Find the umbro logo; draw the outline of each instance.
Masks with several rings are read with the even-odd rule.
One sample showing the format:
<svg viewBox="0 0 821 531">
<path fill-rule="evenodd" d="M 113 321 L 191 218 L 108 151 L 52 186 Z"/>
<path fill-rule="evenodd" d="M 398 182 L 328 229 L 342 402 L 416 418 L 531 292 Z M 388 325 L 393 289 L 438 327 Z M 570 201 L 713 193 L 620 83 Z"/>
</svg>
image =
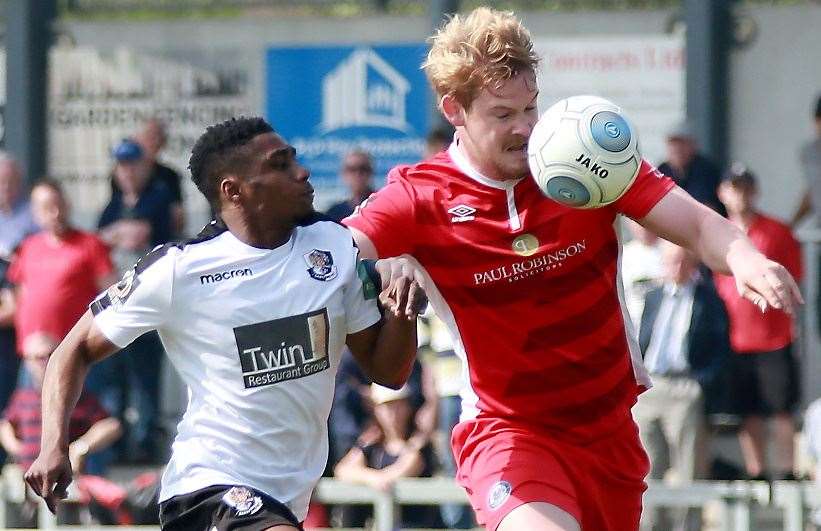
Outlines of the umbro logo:
<svg viewBox="0 0 821 531">
<path fill-rule="evenodd" d="M 237 269 L 210 274 L 200 275 L 200 280 L 201 284 L 210 284 L 236 277 L 252 276 L 254 272 L 249 268 L 245 268 L 243 269 Z"/>
<path fill-rule="evenodd" d="M 457 206 L 450 208 L 447 212 L 452 215 L 451 222 L 456 223 L 470 221 L 475 219 L 474 215 L 476 211 L 476 209 L 472 207 L 462 204 L 457 205 Z"/>
</svg>

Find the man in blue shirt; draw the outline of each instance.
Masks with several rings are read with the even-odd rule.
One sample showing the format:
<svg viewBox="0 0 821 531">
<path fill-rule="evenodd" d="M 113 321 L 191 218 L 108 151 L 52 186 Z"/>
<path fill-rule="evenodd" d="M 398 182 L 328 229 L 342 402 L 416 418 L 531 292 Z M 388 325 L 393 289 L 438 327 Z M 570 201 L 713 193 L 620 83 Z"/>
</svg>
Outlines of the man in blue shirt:
<svg viewBox="0 0 821 531">
<path fill-rule="evenodd" d="M 725 210 L 717 195 L 717 191 L 722 172 L 716 164 L 700 152 L 691 125 L 687 122 L 681 122 L 668 131 L 666 142 L 668 159 L 659 165 L 658 169 L 673 180 L 698 201 L 726 216 Z"/>
<path fill-rule="evenodd" d="M 350 191 L 350 196 L 346 199 L 331 206 L 325 214 L 334 220 L 339 221 L 353 213 L 354 209 L 373 193 L 372 183 L 373 171 L 373 162 L 370 154 L 363 150 L 355 150 L 346 154 L 343 161 L 341 175 L 343 181 Z"/>
<path fill-rule="evenodd" d="M 101 215 L 98 224 L 101 236 L 112 248 L 112 259 L 120 276 L 132 268 L 137 261 L 154 247 L 173 239 L 172 208 L 174 198 L 162 181 L 150 178 L 152 162 L 148 160 L 139 144 L 127 138 L 117 145 L 112 153 L 115 160 L 114 175 L 118 190 L 112 192 L 111 199 Z M 126 448 L 117 447 L 134 462 L 157 462 L 163 460 L 157 447 L 162 444 L 159 428 L 159 385 L 164 351 L 156 332 L 149 332 L 131 343 L 120 356 L 111 357 L 93 367 L 86 386 L 98 396 L 105 407 L 113 414 L 123 419 L 125 411 L 131 406 L 138 414 L 137 420 L 128 426 L 123 442 Z M 94 463 L 103 466 L 107 463 Z"/>
<path fill-rule="evenodd" d="M 28 201 L 20 195 L 21 189 L 21 171 L 16 161 L 4 152 L 0 151 L 0 256 L 9 257 L 19 243 L 29 235 L 38 231 L 39 229 L 33 219 Z"/>
</svg>

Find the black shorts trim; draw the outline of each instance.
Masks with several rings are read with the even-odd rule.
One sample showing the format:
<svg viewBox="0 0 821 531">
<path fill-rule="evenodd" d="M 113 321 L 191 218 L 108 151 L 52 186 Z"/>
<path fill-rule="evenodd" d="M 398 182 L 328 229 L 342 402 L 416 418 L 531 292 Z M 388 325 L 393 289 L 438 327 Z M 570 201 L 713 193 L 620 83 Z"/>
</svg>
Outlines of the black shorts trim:
<svg viewBox="0 0 821 531">
<path fill-rule="evenodd" d="M 161 530 L 166 531 L 260 531 L 276 525 L 291 525 L 302 531 L 302 526 L 294 514 L 281 502 L 253 488 L 241 485 L 214 485 L 189 493 L 173 497 L 160 503 L 160 512 Z"/>
</svg>

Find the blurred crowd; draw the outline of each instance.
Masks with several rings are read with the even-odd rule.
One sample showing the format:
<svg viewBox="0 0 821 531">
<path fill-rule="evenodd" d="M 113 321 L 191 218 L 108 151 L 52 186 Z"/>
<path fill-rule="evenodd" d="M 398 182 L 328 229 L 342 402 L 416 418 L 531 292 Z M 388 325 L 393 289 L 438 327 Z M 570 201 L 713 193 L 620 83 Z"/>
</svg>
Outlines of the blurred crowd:
<svg viewBox="0 0 821 531">
<path fill-rule="evenodd" d="M 809 453 L 821 460 L 821 402 L 812 403 L 802 419 L 797 316 L 760 308 L 739 296 L 734 279 L 708 271 L 687 251 L 648 232 L 638 224 L 625 219 L 629 241 L 623 248 L 621 270 L 629 322 L 655 386 L 641 395 L 633 413 L 652 462 L 651 478 L 681 483 L 696 479 L 790 480 L 802 476 L 795 459 L 796 436 L 802 424 Z M 39 452 L 41 387 L 48 358 L 98 292 L 128 288 L 117 283 L 150 248 L 186 236 L 181 174 L 159 162 L 167 134 L 161 121 L 151 121 L 112 149 L 111 194 L 93 233 L 71 226 L 70 206 L 59 181 L 25 179 L 15 159 L 0 153 L 0 461 L 27 467 Z M 349 352 L 341 360 L 329 425 L 330 453 L 326 474 L 385 491 L 403 477 L 455 476 L 448 435 L 461 414 L 459 393 L 464 370 L 443 320 L 430 312 L 419 323 L 419 356 L 408 384 L 396 391 L 368 383 Z M 150 333 L 93 368 L 71 421 L 71 463 L 78 475 L 105 477 L 111 464 L 162 465 L 167 458 L 169 437 L 159 423 L 163 348 L 156 333 Z M 686 122 L 672 127 L 667 134 L 667 159 L 658 167 L 695 198 L 731 219 L 766 256 L 783 264 L 797 278 L 803 277 L 802 251 L 793 229 L 814 211 L 821 227 L 821 98 L 813 111 L 817 135 L 799 151 L 807 190 L 788 223 L 758 209 L 760 176 L 738 161 L 724 170 L 699 151 L 698 140 Z M 374 161 L 366 150 L 354 150 L 343 158 L 339 178 L 350 194 L 325 212 L 331 218 L 343 220 L 374 191 Z M 401 527 L 474 528 L 471 509 L 462 505 L 403 507 Z M 367 507 L 313 507 L 307 524 L 361 527 L 372 517 Z M 694 510 L 647 512 L 643 529 L 699 530 L 702 514 Z M 736 430 L 744 466 L 737 467 L 713 450 L 715 434 L 726 433 L 729 427 Z M 429 134 L 426 157 L 448 148 L 453 132 L 439 128 Z"/>
</svg>

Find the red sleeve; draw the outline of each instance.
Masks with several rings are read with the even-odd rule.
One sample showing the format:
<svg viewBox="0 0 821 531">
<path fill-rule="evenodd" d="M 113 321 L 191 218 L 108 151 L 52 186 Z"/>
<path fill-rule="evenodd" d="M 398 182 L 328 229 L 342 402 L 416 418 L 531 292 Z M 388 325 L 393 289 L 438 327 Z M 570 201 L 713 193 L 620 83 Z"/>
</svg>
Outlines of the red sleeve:
<svg viewBox="0 0 821 531">
<path fill-rule="evenodd" d="M 89 246 L 89 259 L 96 279 L 102 278 L 108 275 L 113 271 L 113 267 L 108 248 L 102 240 L 92 234 Z"/>
<path fill-rule="evenodd" d="M 344 225 L 358 230 L 367 236 L 375 246 L 380 257 L 390 257 L 405 253 L 412 254 L 415 247 L 416 225 L 415 190 L 401 176 L 402 168 L 394 168 L 388 175 L 388 184 L 379 191 L 373 194 L 356 209 L 353 214 L 342 221 Z"/>
<path fill-rule="evenodd" d="M 627 191 L 615 204 L 617 211 L 635 219 L 644 218 L 656 204 L 671 190 L 676 186 L 672 180 L 646 161 L 642 160 L 638 175 L 633 183 Z"/>
</svg>

